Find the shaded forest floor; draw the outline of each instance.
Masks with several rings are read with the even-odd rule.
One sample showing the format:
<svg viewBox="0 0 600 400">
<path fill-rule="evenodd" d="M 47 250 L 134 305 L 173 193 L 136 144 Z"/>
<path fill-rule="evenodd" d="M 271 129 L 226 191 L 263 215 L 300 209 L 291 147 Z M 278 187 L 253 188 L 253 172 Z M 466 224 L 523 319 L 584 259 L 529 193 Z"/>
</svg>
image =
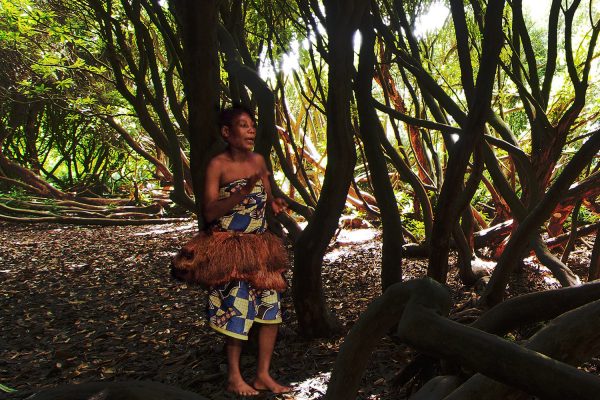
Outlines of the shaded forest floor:
<svg viewBox="0 0 600 400">
<path fill-rule="evenodd" d="M 172 281 L 169 272 L 169 259 L 195 231 L 195 221 L 184 224 L 131 227 L 83 227 L 46 224 L 32 225 L 0 224 L 0 383 L 18 390 L 11 395 L 0 393 L 0 398 L 24 398 L 40 389 L 64 384 L 103 380 L 152 380 L 179 386 L 215 400 L 237 398 L 224 391 L 226 366 L 222 337 L 208 328 L 204 315 L 205 290 Z M 373 228 L 342 232 L 326 256 L 323 276 L 328 302 L 347 331 L 372 299 L 379 294 L 380 236 Z M 281 328 L 272 365 L 274 375 L 281 381 L 294 387 L 294 395 L 260 395 L 260 399 L 317 399 L 323 396 L 342 336 L 329 340 L 305 340 L 297 334 L 290 291 L 284 294 L 284 323 Z M 359 399 L 381 399 L 404 398 L 402 391 L 389 383 L 414 355 L 413 351 L 384 337 L 374 353 L 364 378 Z M 557 285 L 543 268 L 527 267 L 511 284 L 511 291 L 520 293 Z M 473 305 L 475 293 L 457 283 L 453 269 L 450 284 L 454 296 L 456 317 Z M 404 274 L 407 279 L 425 276 L 426 261 L 410 259 L 404 261 Z M 589 257 L 585 249 L 573 253 L 570 267 L 584 275 Z M 251 377 L 255 359 L 250 349 L 241 359 L 246 376 Z"/>
</svg>

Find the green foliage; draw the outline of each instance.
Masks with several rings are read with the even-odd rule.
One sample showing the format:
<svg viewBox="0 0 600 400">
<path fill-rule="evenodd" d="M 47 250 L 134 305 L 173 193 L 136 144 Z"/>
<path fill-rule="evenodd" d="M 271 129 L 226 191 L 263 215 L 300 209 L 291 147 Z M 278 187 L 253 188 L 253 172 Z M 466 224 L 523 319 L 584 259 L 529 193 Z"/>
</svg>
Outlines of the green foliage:
<svg viewBox="0 0 600 400">
<path fill-rule="evenodd" d="M 106 44 L 100 40 L 97 21 L 93 19 L 89 8 L 81 8 L 74 2 L 49 3 L 40 1 L 0 0 L 0 58 L 6 68 L 0 68 L 0 81 L 7 81 L 8 91 L 0 91 L 0 98 L 4 103 L 25 102 L 25 107 L 0 108 L 0 121 L 7 125 L 14 121 L 11 135 L 5 145 L 5 154 L 23 166 L 34 170 L 53 183 L 64 189 L 91 187 L 102 192 L 121 189 L 119 185 L 129 183 L 120 177 L 121 173 L 129 173 L 140 161 L 131 156 L 131 150 L 102 119 L 103 115 L 131 115 L 135 113 L 113 84 L 112 71 L 105 59 Z M 136 119 L 130 126 L 135 131 L 142 131 Z M 26 126 L 24 118 L 34 119 L 34 123 Z M 119 180 L 113 180 L 114 171 L 119 171 Z"/>
<path fill-rule="evenodd" d="M 107 185 L 110 187 L 112 192 L 130 195 L 136 186 L 139 188 L 149 182 L 154 180 L 153 171 L 149 164 L 132 158 L 125 163 L 122 163 L 118 169 L 115 169 L 107 181 Z M 149 197 L 141 189 L 139 192 L 143 201 L 150 201 Z"/>
<path fill-rule="evenodd" d="M 6 393 L 13 393 L 17 391 L 16 389 L 13 389 L 5 385 L 1 384 L 0 385 L 0 391 L 2 391 Z"/>
<path fill-rule="evenodd" d="M 416 213 L 413 195 L 409 192 L 407 187 L 397 189 L 395 192 L 397 202 L 402 215 L 402 223 L 405 228 L 419 240 L 423 240 L 425 237 L 425 227 L 421 217 L 418 217 Z"/>
<path fill-rule="evenodd" d="M 577 217 L 580 224 L 592 224 L 597 222 L 600 221 L 600 215 L 592 211 L 583 205 L 581 208 L 580 206 L 579 212 Z"/>
<path fill-rule="evenodd" d="M 30 198 L 30 194 L 29 194 L 24 190 L 20 188 L 16 187 L 12 187 L 5 191 L 1 190 L 0 191 L 0 199 L 6 199 L 23 200 L 27 200 Z"/>
<path fill-rule="evenodd" d="M 425 229 L 424 222 L 420 220 L 415 219 L 409 216 L 407 217 L 405 216 L 402 220 L 404 227 L 419 241 L 423 241 L 425 238 Z"/>
<path fill-rule="evenodd" d="M 508 124 L 510 128 L 515 134 L 520 136 L 525 133 L 530 129 L 528 120 L 526 115 L 524 111 L 520 110 L 515 111 L 507 114 L 506 113 L 505 120 Z"/>
<path fill-rule="evenodd" d="M 471 201 L 471 205 L 480 211 L 480 215 L 488 218 L 484 218 L 488 223 L 487 219 L 491 219 L 493 217 L 490 213 L 490 210 L 483 205 L 492 206 L 492 199 L 491 195 L 487 189 L 484 185 L 480 185 L 477 189 Z"/>
</svg>

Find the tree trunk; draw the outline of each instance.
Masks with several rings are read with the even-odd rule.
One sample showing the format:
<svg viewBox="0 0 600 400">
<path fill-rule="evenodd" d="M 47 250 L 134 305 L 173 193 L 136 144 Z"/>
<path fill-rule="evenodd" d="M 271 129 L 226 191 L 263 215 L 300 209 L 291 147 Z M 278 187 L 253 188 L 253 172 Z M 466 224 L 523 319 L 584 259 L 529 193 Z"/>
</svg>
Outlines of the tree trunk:
<svg viewBox="0 0 600 400">
<path fill-rule="evenodd" d="M 381 337 L 397 324 L 397 334 L 402 340 L 422 351 L 456 361 L 466 368 L 480 372 L 496 380 L 513 385 L 542 398 L 560 400 L 573 398 L 594 400 L 600 388 L 600 378 L 516 344 L 498 337 L 452 321 L 444 317 L 449 311 L 451 301 L 449 291 L 432 279 L 420 279 L 392 285 L 384 294 L 373 301 L 348 334 L 339 352 L 325 398 L 327 400 L 343 400 L 355 398 L 363 371 L 370 357 L 370 353 Z M 600 343 L 596 320 L 599 316 L 600 300 L 587 306 L 582 321 L 587 321 L 588 316 L 594 319 L 586 330 L 585 343 L 592 343 L 595 349 Z M 561 322 L 561 335 L 569 335 L 569 325 Z M 573 352 L 582 355 L 583 345 Z M 572 313 L 578 313 L 580 308 Z"/>
<path fill-rule="evenodd" d="M 592 281 L 595 280 L 600 279 L 600 236 L 597 230 L 596 235 L 592 252 L 591 257 L 588 275 L 588 281 Z"/>
<path fill-rule="evenodd" d="M 581 147 L 566 166 L 543 198 L 521 223 L 510 239 L 493 273 L 489 283 L 482 297 L 482 302 L 489 306 L 499 303 L 502 299 L 510 274 L 514 269 L 524 253 L 530 241 L 530 237 L 539 226 L 548 218 L 558 202 L 567 192 L 569 187 L 600 149 L 600 131 L 595 131 Z"/>
<path fill-rule="evenodd" d="M 431 204 L 426 191 L 419 177 L 413 172 L 409 166 L 393 147 L 383 132 L 380 133 L 379 141 L 383 147 L 391 162 L 404 180 L 410 184 L 420 205 L 423 216 L 423 220 L 425 232 L 425 244 L 427 248 L 430 240 L 433 223 L 433 212 Z"/>
<path fill-rule="evenodd" d="M 477 278 L 473 270 L 472 264 L 471 262 L 474 257 L 473 249 L 459 223 L 457 221 L 453 231 L 453 235 L 457 250 L 458 256 L 458 262 L 459 276 L 462 283 L 468 286 L 472 285 L 476 282 Z"/>
<path fill-rule="evenodd" d="M 428 270 L 428 276 L 432 277 L 440 282 L 445 282 L 447 278 L 449 241 L 452 230 L 461 212 L 469 203 L 459 204 L 469 200 L 474 193 L 463 192 L 457 196 L 457 189 L 463 185 L 464 176 L 470 157 L 477 145 L 482 140 L 484 132 L 484 126 L 491 100 L 494 79 L 498 58 L 503 41 L 502 24 L 504 1 L 497 1 L 489 4 L 486 13 L 486 22 L 483 36 L 482 55 L 474 94 L 469 101 L 469 113 L 466 121 L 462 128 L 461 139 L 449 149 L 449 157 L 447 171 L 437 204 L 431 242 L 431 251 Z"/>
<path fill-rule="evenodd" d="M 402 247 L 404 243 L 402 231 L 402 225 L 394 193 L 389 177 L 386 163 L 378 137 L 384 134 L 383 129 L 371 101 L 372 85 L 375 60 L 374 48 L 375 42 L 375 36 L 369 13 L 365 13 L 361 30 L 362 36 L 357 77 L 356 78 L 356 97 L 358 112 L 360 120 L 360 131 L 371 176 L 374 191 L 381 214 L 383 235 L 382 244 L 382 261 L 381 270 L 383 291 L 391 285 L 402 280 Z"/>
<path fill-rule="evenodd" d="M 382 41 L 379 47 L 381 58 L 378 68 L 378 72 L 374 77 L 376 81 L 381 87 L 384 92 L 390 99 L 394 109 L 403 114 L 407 114 L 407 110 L 405 102 L 396 88 L 396 84 L 390 72 L 390 65 L 391 59 L 386 52 Z M 431 179 L 432 174 L 431 161 L 426 154 L 426 151 L 417 126 L 407 123 L 405 128 L 408 132 L 409 140 L 417 161 L 418 175 L 420 179 L 424 184 L 430 185 L 434 184 Z"/>
<path fill-rule="evenodd" d="M 554 277 L 559 281 L 562 286 L 575 286 L 581 284 L 579 277 L 575 274 L 559 259 L 552 254 L 540 236 L 536 235 L 531 241 L 531 245 L 540 263 L 548 268 L 552 272 Z"/>
<path fill-rule="evenodd" d="M 157 175 L 160 175 L 164 179 L 171 182 L 173 181 L 173 176 L 166 166 L 156 157 L 144 150 L 131 136 L 124 127 L 117 123 L 111 115 L 103 118 L 123 139 L 134 151 L 156 167 Z"/>
<path fill-rule="evenodd" d="M 218 13 L 216 1 L 202 1 L 168 0 L 180 28 L 184 51 L 183 70 L 184 89 L 187 97 L 188 110 L 190 154 L 190 163 L 199 228 L 203 229 L 204 219 L 200 211 L 204 190 L 205 169 L 208 162 L 215 153 L 219 135 L 218 130 L 217 116 L 219 111 L 219 66 L 217 32 L 217 20 Z"/>
<path fill-rule="evenodd" d="M 325 2 L 329 43 L 328 61 L 329 65 L 327 111 L 327 147 L 328 161 L 322 191 L 312 219 L 298 239 L 295 248 L 294 269 L 292 291 L 301 334 L 310 337 L 323 337 L 332 335 L 338 328 L 325 303 L 321 279 L 321 270 L 323 258 L 327 247 L 337 228 L 339 218 L 344 207 L 356 160 L 350 116 L 351 82 L 353 71 L 353 36 L 368 2 L 364 0 L 346 1 L 330 0 Z"/>
<path fill-rule="evenodd" d="M 551 320 L 564 313 L 583 305 L 600 299 L 600 281 L 575 287 L 571 287 L 526 294 L 512 298 L 491 308 L 478 319 L 471 326 L 480 330 L 502 336 L 512 330 L 532 323 Z"/>
<path fill-rule="evenodd" d="M 548 222 L 548 232 L 551 237 L 557 236 L 563 233 L 563 225 L 572 211 L 578 203 L 588 199 L 595 199 L 600 193 L 600 172 L 596 172 L 571 187 L 567 195 L 557 206 L 553 212 L 549 221 Z"/>
<path fill-rule="evenodd" d="M 402 317 L 411 298 L 427 294 L 439 301 L 440 314 L 447 315 L 450 308 L 450 300 L 445 293 L 445 289 L 436 290 L 442 288 L 440 284 L 428 278 L 398 283 L 392 286 L 382 295 L 376 298 L 362 314 L 345 338 L 335 362 L 325 397 L 325 400 L 346 400 L 356 398 L 361 378 L 368 362 L 372 351 L 383 336 L 396 326 Z"/>
<path fill-rule="evenodd" d="M 17 180 L 24 183 L 30 190 L 34 190 L 38 195 L 45 197 L 60 199 L 72 198 L 73 197 L 55 188 L 33 172 L 12 161 L 5 156 L 0 147 L 0 175 L 3 175 L 11 179 Z"/>
<path fill-rule="evenodd" d="M 596 222 L 596 223 L 585 225 L 577 229 L 577 230 L 574 234 L 575 238 L 579 238 L 586 235 L 595 234 L 600 226 L 600 222 Z M 545 243 L 548 248 L 551 248 L 562 245 L 564 242 L 568 241 L 573 234 L 573 232 L 568 232 L 570 233 L 565 233 L 559 236 L 548 239 Z"/>
</svg>

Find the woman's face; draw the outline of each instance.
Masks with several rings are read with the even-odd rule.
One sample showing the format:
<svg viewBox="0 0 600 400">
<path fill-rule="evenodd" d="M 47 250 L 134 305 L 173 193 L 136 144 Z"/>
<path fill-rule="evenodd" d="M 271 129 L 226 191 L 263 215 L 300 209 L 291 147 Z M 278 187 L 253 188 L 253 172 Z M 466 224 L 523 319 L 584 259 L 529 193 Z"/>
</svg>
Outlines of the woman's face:
<svg viewBox="0 0 600 400">
<path fill-rule="evenodd" d="M 231 125 L 223 127 L 222 134 L 224 138 L 232 148 L 244 151 L 252 151 L 254 147 L 256 135 L 256 129 L 255 124 L 251 117 L 247 113 L 243 113 L 234 119 Z"/>
</svg>

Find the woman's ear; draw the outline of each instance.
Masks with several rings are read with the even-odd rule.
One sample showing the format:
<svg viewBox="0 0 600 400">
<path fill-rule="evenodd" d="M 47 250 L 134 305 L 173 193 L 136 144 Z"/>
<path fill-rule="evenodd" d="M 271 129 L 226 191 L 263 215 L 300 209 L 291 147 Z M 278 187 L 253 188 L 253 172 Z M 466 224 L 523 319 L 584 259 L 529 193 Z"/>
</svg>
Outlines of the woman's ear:
<svg viewBox="0 0 600 400">
<path fill-rule="evenodd" d="M 225 125 L 221 129 L 221 134 L 223 138 L 223 139 L 227 141 L 227 139 L 229 136 L 230 132 L 229 127 Z"/>
</svg>

